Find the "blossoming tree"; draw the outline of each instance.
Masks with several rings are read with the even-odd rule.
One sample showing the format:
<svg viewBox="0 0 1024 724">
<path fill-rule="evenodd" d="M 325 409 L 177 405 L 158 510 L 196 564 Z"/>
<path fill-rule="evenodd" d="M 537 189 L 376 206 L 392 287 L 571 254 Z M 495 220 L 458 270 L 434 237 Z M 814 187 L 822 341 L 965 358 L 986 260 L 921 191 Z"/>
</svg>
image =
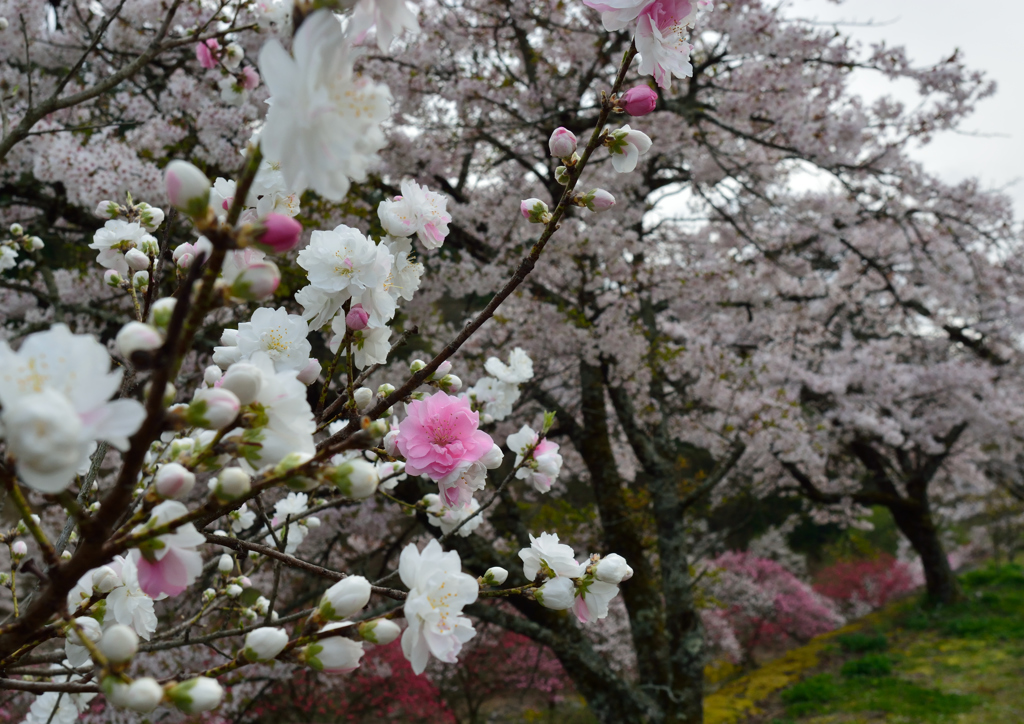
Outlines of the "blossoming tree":
<svg viewBox="0 0 1024 724">
<path fill-rule="evenodd" d="M 527 6 L 483 0 L 410 6 L 401 0 L 4 3 L 0 28 L 0 208 L 10 232 L 0 245 L 5 328 L 0 383 L 9 597 L 0 629 L 0 688 L 31 694 L 30 722 L 71 721 L 92 706 L 105 718 L 171 706 L 188 715 L 222 706 L 241 716 L 264 689 L 300 667 L 331 675 L 358 669 L 366 647 L 397 641 L 416 675 L 433 659 L 453 664 L 482 619 L 548 646 L 601 721 L 700 722 L 705 642 L 691 578 L 693 519 L 740 473 L 764 491 L 793 488 L 833 517 L 855 517 L 858 504 L 886 504 L 923 559 L 931 594 L 947 600 L 957 593 L 936 532 L 942 497 L 987 485 L 984 462 L 1017 455 L 1015 240 L 1005 202 L 968 184 L 950 189 L 907 160 L 906 145 L 957 123 L 990 88 L 955 59 L 921 70 L 889 47 L 861 56 L 841 35 L 796 21 L 758 0 L 711 6 L 686 0 L 620 0 Z M 565 482 L 586 481 L 591 525 L 571 536 L 533 527 L 528 512 L 566 494 Z M 846 91 L 853 67 L 918 81 L 925 102 L 911 112 L 886 99 L 869 105 Z M 625 666 L 601 654 L 596 625 L 628 620 Z M 813 192 L 795 192 L 787 182 L 810 167 L 831 179 Z"/>
</svg>

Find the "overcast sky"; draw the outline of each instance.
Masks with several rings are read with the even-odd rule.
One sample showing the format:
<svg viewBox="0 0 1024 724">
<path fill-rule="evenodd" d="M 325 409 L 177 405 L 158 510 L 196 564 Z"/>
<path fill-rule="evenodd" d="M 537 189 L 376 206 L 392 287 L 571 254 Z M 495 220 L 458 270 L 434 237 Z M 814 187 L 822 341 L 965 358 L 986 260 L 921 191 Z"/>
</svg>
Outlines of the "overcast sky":
<svg viewBox="0 0 1024 724">
<path fill-rule="evenodd" d="M 827 22 L 876 23 L 873 27 L 841 25 L 840 29 L 866 44 L 884 39 L 890 45 L 904 45 L 910 58 L 919 64 L 933 63 L 949 57 L 958 47 L 961 58 L 970 68 L 984 70 L 998 85 L 997 94 L 982 102 L 974 115 L 966 121 L 962 130 L 978 134 L 973 136 L 951 133 L 940 134 L 927 146 L 914 152 L 928 168 L 952 182 L 971 176 L 980 178 L 985 188 L 1003 189 L 1014 199 L 1017 218 L 1024 216 L 1024 77 L 1021 55 L 1024 4 L 1018 0 L 995 0 L 980 7 L 958 0 L 849 0 L 839 5 L 827 0 L 789 0 L 789 15 Z M 883 79 L 862 74 L 855 87 L 863 94 L 883 94 L 893 87 Z"/>
</svg>

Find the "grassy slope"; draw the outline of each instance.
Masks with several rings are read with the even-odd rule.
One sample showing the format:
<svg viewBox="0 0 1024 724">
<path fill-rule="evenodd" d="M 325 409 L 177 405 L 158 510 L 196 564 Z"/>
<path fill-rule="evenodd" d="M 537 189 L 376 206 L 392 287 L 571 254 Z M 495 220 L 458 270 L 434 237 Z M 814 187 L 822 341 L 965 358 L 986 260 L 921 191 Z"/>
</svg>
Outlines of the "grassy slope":
<svg viewBox="0 0 1024 724">
<path fill-rule="evenodd" d="M 864 722 L 986 724 L 1024 722 L 1024 567 L 1010 565 L 968 573 L 962 579 L 969 602 L 945 609 L 923 610 L 916 601 L 902 603 L 817 639 L 728 684 L 705 699 L 705 724 L 823 724 Z"/>
</svg>

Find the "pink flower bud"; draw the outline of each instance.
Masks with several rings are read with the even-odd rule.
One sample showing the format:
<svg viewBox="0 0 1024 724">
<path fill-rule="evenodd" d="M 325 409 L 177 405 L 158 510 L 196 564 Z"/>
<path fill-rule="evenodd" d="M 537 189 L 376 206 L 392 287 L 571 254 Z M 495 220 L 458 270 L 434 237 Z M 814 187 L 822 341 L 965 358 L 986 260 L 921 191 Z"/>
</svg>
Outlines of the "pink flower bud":
<svg viewBox="0 0 1024 724">
<path fill-rule="evenodd" d="M 260 78 L 255 69 L 251 66 L 247 66 L 242 69 L 240 81 L 242 87 L 246 90 L 253 90 L 259 86 Z"/>
<path fill-rule="evenodd" d="M 123 282 L 123 278 L 115 269 L 108 269 L 104 274 L 104 281 L 108 286 L 117 287 Z"/>
<path fill-rule="evenodd" d="M 23 541 L 19 540 L 14 542 L 11 546 L 11 552 L 13 556 L 18 557 L 23 557 L 28 553 L 27 544 Z"/>
<path fill-rule="evenodd" d="M 348 328 L 357 331 L 365 329 L 368 323 L 369 315 L 364 309 L 361 304 L 354 304 L 346 316 L 346 324 Z"/>
<path fill-rule="evenodd" d="M 622 95 L 619 100 L 619 104 L 627 114 L 638 117 L 646 115 L 654 111 L 658 100 L 658 96 L 656 92 L 648 86 L 644 84 L 632 88 Z"/>
<path fill-rule="evenodd" d="M 177 265 L 180 269 L 185 270 L 189 269 L 195 259 L 192 253 L 184 253 L 179 257 L 177 261 Z"/>
<path fill-rule="evenodd" d="M 577 140 L 574 134 L 564 127 L 558 127 L 552 134 L 549 140 L 549 149 L 552 156 L 558 158 L 568 158 L 576 151 L 577 145 Z"/>
<path fill-rule="evenodd" d="M 202 171 L 190 163 L 179 160 L 174 160 L 169 163 L 165 170 L 165 180 L 168 197 L 172 205 L 179 210 L 193 217 L 204 217 L 208 211 L 210 190 L 211 185 L 209 180 Z"/>
<path fill-rule="evenodd" d="M 178 463 L 169 463 L 160 467 L 155 477 L 155 487 L 157 494 L 166 499 L 179 499 L 187 496 L 194 486 L 196 479 L 194 474 Z"/>
<path fill-rule="evenodd" d="M 522 201 L 520 209 L 522 216 L 527 219 L 530 223 L 547 223 L 551 217 L 547 204 L 540 200 L 535 198 L 531 198 Z"/>
<path fill-rule="evenodd" d="M 260 261 L 252 264 L 243 270 L 231 285 L 230 291 L 232 296 L 251 301 L 259 301 L 267 299 L 273 295 L 280 283 L 281 277 L 279 269 L 272 261 Z"/>
<path fill-rule="evenodd" d="M 594 189 L 584 196 L 584 200 L 588 209 L 597 212 L 605 211 L 615 205 L 615 199 L 613 195 L 604 189 Z"/>
<path fill-rule="evenodd" d="M 217 65 L 217 61 L 212 52 L 219 50 L 219 42 L 215 39 L 210 39 L 202 43 L 199 43 L 196 47 L 196 58 L 204 69 L 214 69 Z"/>
<path fill-rule="evenodd" d="M 263 230 L 258 239 L 259 246 L 272 253 L 283 253 L 295 248 L 299 242 L 302 231 L 301 223 L 283 214 L 271 213 L 262 219 L 261 224 Z"/>
</svg>

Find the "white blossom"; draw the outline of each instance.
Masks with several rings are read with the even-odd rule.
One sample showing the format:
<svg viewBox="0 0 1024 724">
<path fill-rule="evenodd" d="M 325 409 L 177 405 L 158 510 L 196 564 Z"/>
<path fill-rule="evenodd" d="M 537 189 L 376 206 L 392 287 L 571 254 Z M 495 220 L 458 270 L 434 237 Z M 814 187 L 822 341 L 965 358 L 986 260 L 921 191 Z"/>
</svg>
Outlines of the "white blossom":
<svg viewBox="0 0 1024 724">
<path fill-rule="evenodd" d="M 96 440 L 105 440 L 121 451 L 128 450 L 128 437 L 137 430 L 145 416 L 144 408 L 138 401 L 126 399 L 109 401 L 120 389 L 122 371 L 110 372 L 110 358 L 105 347 L 90 335 L 73 335 L 64 324 L 55 324 L 49 330 L 28 335 L 18 352 L 12 351 L 6 341 L 0 340 L 0 400 L 8 454 L 15 458 L 19 476 L 31 487 L 47 493 L 59 492 L 71 484 L 77 471 L 87 464 Z"/>
<path fill-rule="evenodd" d="M 529 581 L 533 581 L 542 570 L 550 576 L 575 577 L 579 576 L 579 566 L 574 557 L 574 552 L 570 546 L 560 543 L 557 534 L 543 532 L 538 538 L 530 534 L 531 547 L 520 550 L 518 555 L 523 561 L 524 574 Z"/>
<path fill-rule="evenodd" d="M 271 94 L 266 122 L 260 138 L 265 157 L 279 164 L 287 185 L 297 191 L 310 188 L 331 201 L 340 201 L 348 192 L 350 180 L 365 181 L 368 167 L 377 160 L 376 154 L 386 143 L 380 124 L 390 115 L 390 95 L 387 87 L 356 74 L 353 68 L 356 52 L 335 15 L 327 10 L 318 10 L 306 18 L 293 39 L 293 58 L 276 39 L 269 40 L 262 48 L 259 57 L 260 72 Z"/>
<path fill-rule="evenodd" d="M 405 548 L 400 556 L 399 572 L 401 579 L 410 590 L 404 608 L 408 626 L 402 637 L 403 652 L 417 675 L 425 670 L 430 654 L 447 663 L 454 663 L 463 644 L 470 640 L 475 634 L 472 622 L 461 614 L 464 606 L 476 601 L 479 589 L 476 579 L 462 572 L 460 556 L 454 551 L 444 552 L 437 540 L 431 540 L 421 553 L 412 543 Z"/>
</svg>

